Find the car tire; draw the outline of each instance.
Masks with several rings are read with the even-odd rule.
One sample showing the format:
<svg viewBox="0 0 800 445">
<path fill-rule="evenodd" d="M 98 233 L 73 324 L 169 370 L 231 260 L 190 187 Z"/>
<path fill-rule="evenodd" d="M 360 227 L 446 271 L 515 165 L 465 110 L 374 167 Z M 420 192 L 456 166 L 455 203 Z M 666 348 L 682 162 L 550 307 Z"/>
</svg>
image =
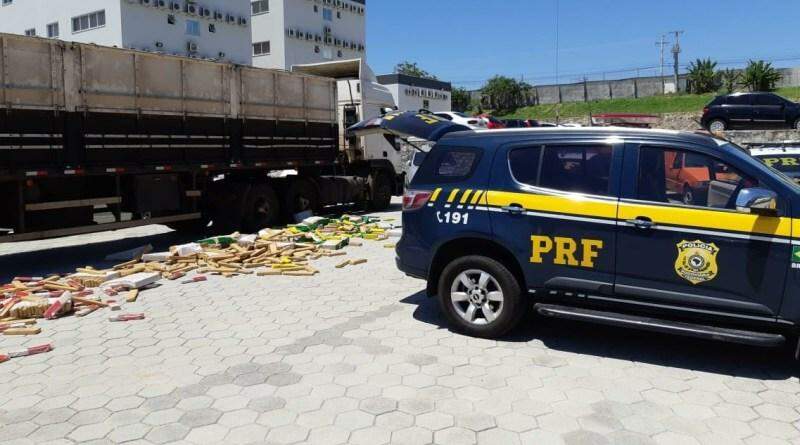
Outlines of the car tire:
<svg viewBox="0 0 800 445">
<path fill-rule="evenodd" d="M 498 338 L 518 325 L 526 313 L 526 307 L 519 282 L 509 269 L 494 259 L 482 256 L 465 256 L 454 260 L 445 267 L 441 274 L 438 285 L 438 295 L 441 309 L 453 330 L 471 336 L 483 338 Z"/>
<path fill-rule="evenodd" d="M 724 119 L 712 119 L 708 124 L 708 130 L 712 132 L 716 132 L 728 130 L 727 123 Z"/>
<path fill-rule="evenodd" d="M 795 120 L 793 128 L 795 130 L 800 131 L 800 118 L 796 119 L 798 120 Z"/>
<path fill-rule="evenodd" d="M 683 193 L 681 197 L 681 201 L 686 205 L 695 205 L 696 196 L 693 190 L 689 185 L 685 185 L 683 189 Z"/>
</svg>

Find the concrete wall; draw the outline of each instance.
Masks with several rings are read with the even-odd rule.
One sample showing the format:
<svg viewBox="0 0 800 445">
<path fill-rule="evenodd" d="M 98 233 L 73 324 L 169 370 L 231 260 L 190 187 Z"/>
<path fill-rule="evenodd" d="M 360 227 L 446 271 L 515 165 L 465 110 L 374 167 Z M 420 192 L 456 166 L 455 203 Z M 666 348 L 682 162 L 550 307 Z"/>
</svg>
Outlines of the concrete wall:
<svg viewBox="0 0 800 445">
<path fill-rule="evenodd" d="M 601 100 L 616 98 L 625 98 L 648 97 L 662 94 L 666 91 L 674 90 L 672 78 L 648 77 L 615 80 L 582 82 L 571 84 L 534 86 L 538 104 L 554 104 L 559 102 L 559 88 L 561 91 L 560 102 L 575 102 Z M 683 92 L 686 88 L 686 80 L 683 76 L 678 80 Z M 798 70 L 798 80 L 797 84 L 800 85 L 800 70 Z"/>
</svg>

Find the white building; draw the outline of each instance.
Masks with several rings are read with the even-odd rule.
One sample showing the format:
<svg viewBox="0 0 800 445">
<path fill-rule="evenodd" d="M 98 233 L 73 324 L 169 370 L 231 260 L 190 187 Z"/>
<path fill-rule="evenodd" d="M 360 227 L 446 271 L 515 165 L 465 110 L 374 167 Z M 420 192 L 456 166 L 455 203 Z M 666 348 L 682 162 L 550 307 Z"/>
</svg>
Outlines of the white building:
<svg viewBox="0 0 800 445">
<path fill-rule="evenodd" d="M 448 82 L 411 76 L 403 74 L 390 74 L 377 76 L 378 82 L 390 90 L 400 111 L 415 111 L 421 109 L 426 109 L 435 112 L 451 110 L 451 97 L 452 85 Z"/>
<path fill-rule="evenodd" d="M 365 0 L 252 0 L 252 19 L 253 65 L 260 67 L 290 70 L 295 65 L 361 58 L 366 57 Z"/>
<path fill-rule="evenodd" d="M 0 0 L 0 32 L 31 35 L 85 43 L 161 52 L 179 55 L 222 60 L 242 64 L 251 64 L 250 0 L 245 0 Z"/>
</svg>

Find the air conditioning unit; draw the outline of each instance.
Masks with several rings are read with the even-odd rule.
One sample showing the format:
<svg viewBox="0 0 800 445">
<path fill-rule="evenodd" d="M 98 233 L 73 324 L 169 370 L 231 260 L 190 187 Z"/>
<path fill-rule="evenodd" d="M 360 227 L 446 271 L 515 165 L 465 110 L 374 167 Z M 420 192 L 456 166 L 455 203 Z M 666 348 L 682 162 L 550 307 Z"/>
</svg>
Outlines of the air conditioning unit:
<svg viewBox="0 0 800 445">
<path fill-rule="evenodd" d="M 196 42 L 190 41 L 188 42 L 187 43 L 187 51 L 190 53 L 196 53 L 198 50 L 198 45 Z"/>
<path fill-rule="evenodd" d="M 164 47 L 164 43 L 160 41 L 157 41 L 154 43 L 155 47 L 160 49 Z"/>
<path fill-rule="evenodd" d="M 338 39 L 334 39 L 334 42 L 335 46 L 340 47 L 342 46 L 342 40 Z"/>
<path fill-rule="evenodd" d="M 314 37 L 314 41 L 317 42 L 322 42 L 323 38 L 321 35 L 317 34 L 315 34 Z"/>
<path fill-rule="evenodd" d="M 170 3 L 170 9 L 177 12 L 181 11 L 181 4 L 178 2 L 174 1 Z"/>
<path fill-rule="evenodd" d="M 226 53 L 224 52 L 219 52 L 218 54 L 218 58 L 220 59 L 224 59 L 226 57 Z"/>
<path fill-rule="evenodd" d="M 144 6 L 151 6 L 153 2 L 153 0 L 141 0 L 141 4 Z"/>
<path fill-rule="evenodd" d="M 327 44 L 332 44 L 333 42 L 333 38 L 328 36 L 326 36 L 324 40 L 324 43 Z"/>
<path fill-rule="evenodd" d="M 294 29 L 287 29 L 287 32 L 290 37 L 294 37 L 295 33 Z"/>
<path fill-rule="evenodd" d="M 238 24 L 245 27 L 248 26 L 248 19 L 244 17 L 239 17 L 238 20 Z"/>
<path fill-rule="evenodd" d="M 204 17 L 210 17 L 212 13 L 212 12 L 209 8 L 205 8 L 201 7 L 200 10 L 199 14 Z"/>
<path fill-rule="evenodd" d="M 198 6 L 194 3 L 187 3 L 186 8 L 186 13 L 190 15 L 197 15 L 198 11 Z"/>
<path fill-rule="evenodd" d="M 155 2 L 155 6 L 161 9 L 166 9 L 167 7 L 167 1 L 165 0 L 156 0 Z"/>
<path fill-rule="evenodd" d="M 230 14 L 227 14 L 225 19 L 227 23 L 232 23 L 230 24 L 236 23 L 236 17 Z"/>
<path fill-rule="evenodd" d="M 306 40 L 313 40 L 314 38 L 313 34 L 309 32 L 306 32 L 305 35 Z"/>
<path fill-rule="evenodd" d="M 224 18 L 224 14 L 218 11 L 214 11 L 213 16 L 214 19 L 218 21 L 222 21 Z"/>
</svg>

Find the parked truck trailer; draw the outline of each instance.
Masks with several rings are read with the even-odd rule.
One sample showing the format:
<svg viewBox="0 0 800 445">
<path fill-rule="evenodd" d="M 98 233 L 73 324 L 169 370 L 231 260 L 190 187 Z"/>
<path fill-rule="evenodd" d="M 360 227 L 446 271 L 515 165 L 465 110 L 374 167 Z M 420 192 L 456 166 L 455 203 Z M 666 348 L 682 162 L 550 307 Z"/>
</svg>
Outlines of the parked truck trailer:
<svg viewBox="0 0 800 445">
<path fill-rule="evenodd" d="M 305 211 L 320 212 L 325 206 L 349 203 L 386 207 L 389 202 L 375 184 L 390 183 L 388 190 L 394 195 L 403 178 L 388 160 L 348 156 L 340 141 L 336 79 L 307 74 L 255 68 L 195 59 L 0 33 L 0 242 L 25 240 L 84 233 L 158 223 L 181 229 L 212 224 L 216 231 L 260 229 Z"/>
</svg>

